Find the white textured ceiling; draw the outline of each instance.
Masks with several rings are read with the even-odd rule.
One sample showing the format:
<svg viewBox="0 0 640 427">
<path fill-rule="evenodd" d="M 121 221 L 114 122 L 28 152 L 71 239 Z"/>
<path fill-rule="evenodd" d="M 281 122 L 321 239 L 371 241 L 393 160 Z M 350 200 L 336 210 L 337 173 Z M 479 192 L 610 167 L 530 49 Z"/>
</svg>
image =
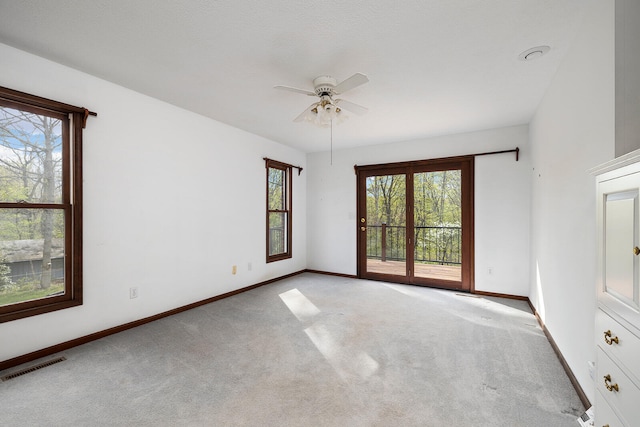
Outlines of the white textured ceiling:
<svg viewBox="0 0 640 427">
<path fill-rule="evenodd" d="M 270 139 L 310 152 L 328 150 L 329 130 L 306 123 L 293 123 L 293 119 L 315 100 L 309 96 L 272 89 L 275 84 L 312 89 L 312 80 L 319 75 L 330 75 L 341 81 L 356 72 L 367 74 L 371 82 L 345 93 L 342 98 L 369 107 L 366 116 L 354 116 L 334 128 L 334 149 L 391 142 L 528 123 L 571 42 L 583 8 L 581 0 L 329 0 L 315 2 L 287 0 L 0 0 L 0 41 Z M 538 44 L 552 46 L 548 55 L 528 63 L 517 60 L 519 53 Z"/>
</svg>

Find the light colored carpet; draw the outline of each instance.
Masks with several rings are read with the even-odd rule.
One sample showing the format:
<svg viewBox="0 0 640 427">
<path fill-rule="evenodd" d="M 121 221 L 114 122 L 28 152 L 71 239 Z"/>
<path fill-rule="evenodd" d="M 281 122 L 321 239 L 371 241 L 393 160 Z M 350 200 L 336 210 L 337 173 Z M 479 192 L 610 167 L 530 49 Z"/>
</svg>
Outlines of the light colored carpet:
<svg viewBox="0 0 640 427">
<path fill-rule="evenodd" d="M 573 426 L 584 409 L 552 349 L 525 302 L 493 298 L 465 296 L 454 292 L 305 273 L 60 353 L 68 360 L 0 384 L 0 426 L 174 426 L 554 426 Z M 3 376 L 20 368 L 0 372 Z"/>
</svg>

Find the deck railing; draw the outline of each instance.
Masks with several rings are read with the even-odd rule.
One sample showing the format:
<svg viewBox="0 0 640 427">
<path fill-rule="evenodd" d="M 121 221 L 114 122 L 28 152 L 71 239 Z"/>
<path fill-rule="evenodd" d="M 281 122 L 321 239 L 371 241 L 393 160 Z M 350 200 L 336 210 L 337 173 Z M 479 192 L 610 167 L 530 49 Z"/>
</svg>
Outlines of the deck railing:
<svg viewBox="0 0 640 427">
<path fill-rule="evenodd" d="M 414 261 L 419 262 L 446 265 L 461 265 L 461 228 L 446 226 L 421 226 L 415 228 Z M 391 260 L 406 261 L 406 226 L 389 226 L 385 224 L 367 226 L 367 258 L 378 259 L 384 261 Z"/>
</svg>

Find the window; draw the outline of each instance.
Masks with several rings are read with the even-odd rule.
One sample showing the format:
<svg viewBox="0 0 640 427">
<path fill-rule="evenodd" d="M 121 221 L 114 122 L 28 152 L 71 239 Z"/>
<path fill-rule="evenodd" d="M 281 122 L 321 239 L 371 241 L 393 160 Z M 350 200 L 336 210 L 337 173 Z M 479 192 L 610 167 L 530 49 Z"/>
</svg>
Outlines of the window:
<svg viewBox="0 0 640 427">
<path fill-rule="evenodd" d="M 292 166 L 269 159 L 265 159 L 266 163 L 267 179 L 267 207 L 266 220 L 267 228 L 266 232 L 267 258 L 267 262 L 271 262 L 292 257 L 291 246 L 292 215 L 291 214 L 291 197 L 292 191 L 291 174 Z"/>
<path fill-rule="evenodd" d="M 0 87 L 0 322 L 4 322 L 66 308 L 82 304 L 82 130 L 88 114 L 87 110 Z"/>
</svg>

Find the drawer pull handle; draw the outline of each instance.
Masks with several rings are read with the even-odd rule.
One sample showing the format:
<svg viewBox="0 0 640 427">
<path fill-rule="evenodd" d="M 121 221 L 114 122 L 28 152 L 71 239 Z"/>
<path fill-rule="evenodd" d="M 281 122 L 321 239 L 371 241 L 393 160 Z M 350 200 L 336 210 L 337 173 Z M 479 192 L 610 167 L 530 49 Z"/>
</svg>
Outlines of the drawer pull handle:
<svg viewBox="0 0 640 427">
<path fill-rule="evenodd" d="M 612 333 L 610 330 L 606 330 L 608 331 L 604 332 L 604 338 L 605 342 L 609 345 L 611 345 L 615 342 L 617 344 L 619 344 L 619 338 L 616 336 L 612 338 Z"/>
<path fill-rule="evenodd" d="M 604 379 L 605 385 L 608 391 L 610 391 L 610 392 L 615 390 L 617 392 L 619 391 L 619 387 L 617 383 L 615 384 L 610 384 L 611 378 L 610 374 L 603 377 L 605 378 Z"/>
</svg>

